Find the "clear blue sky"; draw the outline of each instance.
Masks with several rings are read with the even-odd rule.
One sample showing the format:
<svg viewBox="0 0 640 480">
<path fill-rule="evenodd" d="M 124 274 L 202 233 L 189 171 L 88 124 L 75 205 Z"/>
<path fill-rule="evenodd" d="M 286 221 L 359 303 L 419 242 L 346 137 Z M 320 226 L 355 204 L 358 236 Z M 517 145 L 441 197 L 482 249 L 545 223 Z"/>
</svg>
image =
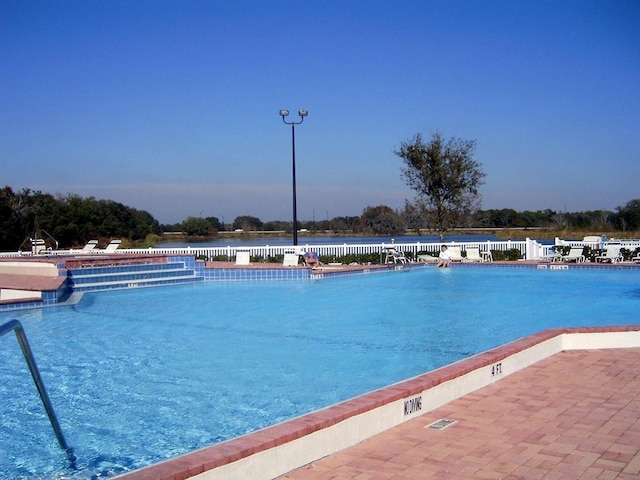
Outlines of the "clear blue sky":
<svg viewBox="0 0 640 480">
<path fill-rule="evenodd" d="M 415 196 L 401 179 L 401 159 L 394 154 L 401 142 L 421 133 L 427 140 L 434 133 L 478 141 L 475 156 L 487 175 L 482 191 L 482 209 L 581 211 L 614 208 L 640 196 L 640 1 L 600 1 L 265 0 L 132 0 L 60 0 L 54 1 L 0 0 L 0 183 L 18 190 L 25 187 L 49 193 L 69 193 L 114 200 L 151 213 L 162 223 L 179 222 L 190 216 L 214 216 L 229 222 L 239 215 L 252 215 L 264 220 L 291 220 L 291 132 L 278 115 L 279 109 L 307 109 L 310 115 L 296 130 L 298 218 L 307 220 L 360 215 L 365 207 L 383 204 L 398 209 Z"/>
</svg>

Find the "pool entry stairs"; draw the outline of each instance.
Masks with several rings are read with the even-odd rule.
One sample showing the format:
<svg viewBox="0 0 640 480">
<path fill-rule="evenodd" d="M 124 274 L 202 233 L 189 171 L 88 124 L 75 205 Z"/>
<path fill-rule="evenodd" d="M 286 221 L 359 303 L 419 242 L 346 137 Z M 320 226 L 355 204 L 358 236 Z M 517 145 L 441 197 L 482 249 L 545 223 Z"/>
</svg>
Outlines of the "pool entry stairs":
<svg viewBox="0 0 640 480">
<path fill-rule="evenodd" d="M 186 259 L 171 259 L 165 263 L 121 264 L 86 266 L 68 269 L 68 284 L 73 292 L 90 292 L 117 289 L 192 283 L 203 280 L 203 275 L 198 272 L 196 265 Z"/>
</svg>

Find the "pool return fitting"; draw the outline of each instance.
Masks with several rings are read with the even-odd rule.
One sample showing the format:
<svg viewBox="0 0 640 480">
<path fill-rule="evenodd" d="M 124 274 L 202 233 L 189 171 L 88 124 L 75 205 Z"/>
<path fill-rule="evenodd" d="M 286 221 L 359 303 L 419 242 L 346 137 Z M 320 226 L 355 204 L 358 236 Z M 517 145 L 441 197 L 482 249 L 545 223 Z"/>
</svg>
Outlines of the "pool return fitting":
<svg viewBox="0 0 640 480">
<path fill-rule="evenodd" d="M 0 337 L 9 332 L 14 331 L 31 374 L 43 404 L 60 446 L 66 452 L 69 463 L 69 468 L 75 470 L 76 468 L 76 458 L 72 450 L 68 445 L 64 437 L 47 393 L 25 333 L 21 323 L 18 320 L 14 319 L 0 326 Z"/>
</svg>

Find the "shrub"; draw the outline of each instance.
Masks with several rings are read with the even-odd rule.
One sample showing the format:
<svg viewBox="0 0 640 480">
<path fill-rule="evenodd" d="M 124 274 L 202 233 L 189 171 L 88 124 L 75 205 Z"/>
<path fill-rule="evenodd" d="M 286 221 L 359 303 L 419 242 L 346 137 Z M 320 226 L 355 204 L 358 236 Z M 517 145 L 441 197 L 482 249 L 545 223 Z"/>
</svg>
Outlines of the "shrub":
<svg viewBox="0 0 640 480">
<path fill-rule="evenodd" d="M 416 257 L 420 255 L 428 255 L 433 257 L 438 258 L 439 254 L 439 250 L 438 249 L 430 251 L 424 250 L 422 250 L 417 252 Z"/>
<path fill-rule="evenodd" d="M 345 264 L 355 263 L 364 264 L 377 264 L 381 263 L 380 257 L 380 253 L 370 253 L 368 254 L 350 254 L 340 257 L 321 257 L 321 261 L 324 263 L 333 262 L 337 262 Z"/>
<path fill-rule="evenodd" d="M 513 248 L 505 251 L 497 250 L 491 250 L 492 257 L 494 261 L 515 261 L 519 260 L 522 256 L 522 252 L 517 248 Z"/>
<path fill-rule="evenodd" d="M 505 253 L 506 259 L 510 261 L 516 261 L 522 258 L 522 253 L 519 249 L 515 248 L 511 248 L 513 249 L 506 250 Z"/>
</svg>

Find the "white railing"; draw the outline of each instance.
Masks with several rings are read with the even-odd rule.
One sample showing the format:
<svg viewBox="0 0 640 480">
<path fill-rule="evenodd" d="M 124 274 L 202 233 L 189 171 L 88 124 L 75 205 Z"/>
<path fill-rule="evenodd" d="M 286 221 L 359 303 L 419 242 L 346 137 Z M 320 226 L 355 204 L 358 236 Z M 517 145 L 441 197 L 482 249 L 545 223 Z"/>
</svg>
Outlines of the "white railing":
<svg viewBox="0 0 640 480">
<path fill-rule="evenodd" d="M 600 249 L 601 248 L 606 249 L 608 245 L 616 245 L 629 250 L 633 252 L 636 249 L 640 247 L 640 239 L 617 239 L 611 238 L 594 241 L 587 241 L 581 240 L 577 241 L 573 240 L 562 240 L 556 236 L 555 241 L 555 245 L 566 246 L 588 246 L 592 248 Z"/>
<path fill-rule="evenodd" d="M 544 245 L 533 239 L 519 240 L 468 242 L 410 242 L 379 243 L 363 244 L 317 244 L 309 243 L 295 247 L 290 245 L 268 246 L 253 246 L 177 247 L 159 248 L 155 247 L 133 249 L 119 248 L 113 253 L 120 254 L 146 254 L 183 255 L 209 259 L 224 257 L 229 260 L 234 260 L 238 251 L 250 252 L 250 256 L 266 258 L 280 256 L 286 253 L 313 250 L 322 256 L 338 258 L 354 254 L 378 254 L 382 258 L 388 248 L 394 248 L 405 253 L 411 253 L 414 258 L 419 252 L 426 252 L 437 255 L 442 245 L 453 246 L 459 246 L 462 252 L 471 247 L 479 248 L 481 254 L 485 252 L 500 251 L 504 252 L 513 249 L 519 249 L 521 259 L 536 260 L 547 258 L 552 254 L 555 246 L 563 246 L 586 245 L 597 248 L 597 246 L 583 240 L 562 240 L 556 237 L 554 245 Z M 84 253 L 80 250 L 48 250 L 35 254 L 28 252 L 0 252 L 0 258 L 33 257 L 40 257 L 59 255 L 96 255 L 105 254 L 104 250 L 97 249 Z M 605 249 L 609 243 L 619 245 L 633 251 L 640 246 L 640 240 L 619 240 L 609 239 L 604 245 Z"/>
<path fill-rule="evenodd" d="M 553 245 L 544 245 L 535 240 L 527 238 L 526 240 L 487 241 L 477 242 L 406 242 L 359 244 L 317 244 L 309 243 L 295 247 L 290 245 L 271 246 L 267 245 L 261 246 L 169 247 L 165 248 L 155 247 L 131 249 L 119 248 L 113 253 L 120 254 L 152 254 L 193 256 L 197 258 L 216 259 L 223 257 L 229 260 L 234 260 L 238 251 L 249 252 L 251 256 L 265 258 L 281 256 L 286 253 L 313 250 L 322 256 L 338 258 L 355 254 L 378 254 L 382 260 L 387 249 L 394 248 L 405 253 L 410 253 L 413 257 L 422 252 L 426 252 L 437 255 L 442 245 L 451 246 L 459 246 L 462 252 L 471 247 L 478 248 L 482 252 L 500 251 L 504 252 L 513 249 L 519 249 L 521 259 L 532 260 L 543 259 L 552 253 Z M 84 254 L 79 250 L 62 250 L 54 251 L 48 250 L 37 255 L 33 255 L 29 252 L 0 252 L 0 257 L 4 258 L 27 257 L 42 257 L 48 255 L 69 255 Z M 582 244 L 582 242 L 564 241 L 557 238 L 555 244 L 560 245 Z M 103 250 L 95 249 L 85 254 L 97 255 L 104 254 Z"/>
<path fill-rule="evenodd" d="M 235 259 L 237 251 L 249 252 L 251 256 L 265 258 L 281 256 L 287 253 L 313 250 L 321 256 L 338 258 L 355 254 L 376 254 L 382 257 L 390 247 L 406 253 L 411 253 L 414 258 L 419 252 L 428 252 L 436 255 L 442 245 L 461 247 L 461 252 L 470 247 L 479 248 L 481 252 L 502 251 L 517 249 L 521 251 L 521 258 L 531 259 L 540 258 L 546 254 L 550 246 L 544 246 L 533 240 L 528 239 L 523 241 L 511 241 L 460 242 L 428 243 L 419 242 L 409 243 L 396 242 L 392 243 L 360 244 L 309 244 L 294 246 L 289 245 L 269 246 L 231 246 L 209 247 L 179 247 L 136 249 L 119 249 L 114 253 L 144 254 L 183 255 L 209 259 L 224 257 L 229 260 Z"/>
</svg>

